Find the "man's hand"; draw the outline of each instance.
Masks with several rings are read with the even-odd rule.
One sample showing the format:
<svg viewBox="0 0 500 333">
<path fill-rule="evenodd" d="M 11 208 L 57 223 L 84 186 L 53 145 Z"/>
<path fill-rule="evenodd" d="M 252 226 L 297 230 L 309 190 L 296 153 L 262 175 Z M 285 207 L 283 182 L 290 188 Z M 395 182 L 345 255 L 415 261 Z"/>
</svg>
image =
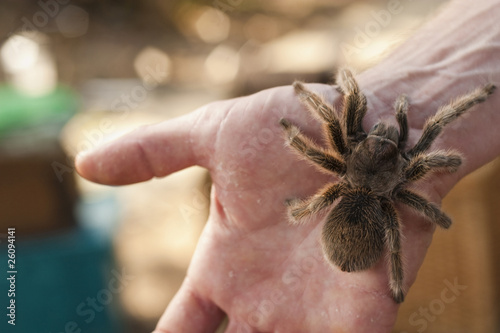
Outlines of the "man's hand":
<svg viewBox="0 0 500 333">
<path fill-rule="evenodd" d="M 324 215 L 315 217 L 305 225 L 293 226 L 288 223 L 285 201 L 292 198 L 304 198 L 313 194 L 327 182 L 336 182 L 335 177 L 324 174 L 285 147 L 284 133 L 278 122 L 284 117 L 299 125 L 305 133 L 321 142 L 319 123 L 311 117 L 288 86 L 263 91 L 252 96 L 211 104 L 187 116 L 152 126 L 143 127 L 118 140 L 79 157 L 76 162 L 79 173 L 90 180 L 107 184 L 127 184 L 165 176 L 180 169 L 196 164 L 208 168 L 214 181 L 209 219 L 200 240 L 183 285 L 158 324 L 157 332 L 213 332 L 226 313 L 230 320 L 228 332 L 388 332 L 396 319 L 397 306 L 390 296 L 388 285 L 388 268 L 384 257 L 370 270 L 348 274 L 327 263 L 323 257 L 319 240 Z M 420 217 L 402 210 L 401 218 L 404 225 L 403 255 L 407 261 L 405 286 L 412 284 L 430 241 L 434 228 Z M 309 85 L 310 89 L 323 94 L 332 104 L 338 95 L 331 86 Z M 388 109 L 377 112 L 379 116 L 392 115 L 394 110 Z M 418 137 L 418 129 L 412 129 L 412 138 Z M 372 119 L 376 111 L 371 109 Z"/>
</svg>

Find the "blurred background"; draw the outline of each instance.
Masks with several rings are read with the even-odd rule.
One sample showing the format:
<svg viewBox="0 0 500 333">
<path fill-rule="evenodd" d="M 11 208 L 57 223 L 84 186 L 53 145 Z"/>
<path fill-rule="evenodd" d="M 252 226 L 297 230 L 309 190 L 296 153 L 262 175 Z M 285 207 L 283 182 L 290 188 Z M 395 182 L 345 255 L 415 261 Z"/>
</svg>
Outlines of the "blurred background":
<svg viewBox="0 0 500 333">
<path fill-rule="evenodd" d="M 16 227 L 16 326 L 7 325 L 4 317 L 0 324 L 1 332 L 150 332 L 181 283 L 208 213 L 210 178 L 206 170 L 194 167 L 165 178 L 125 187 L 107 187 L 89 183 L 74 173 L 73 159 L 77 152 L 97 146 L 143 124 L 153 123 L 184 114 L 210 101 L 250 94 L 269 87 L 290 84 L 295 79 L 327 83 L 338 66 L 347 64 L 361 71 L 375 64 L 392 49 L 407 38 L 447 1 L 420 1 L 280 0 L 261 1 L 249 0 L 166 1 L 86 0 L 1 0 L 0 8 L 0 269 L 7 278 L 8 227 Z M 500 163 L 498 159 L 463 180 L 445 199 L 444 208 L 455 220 L 454 228 L 446 232 L 438 231 L 416 283 L 401 308 L 395 332 L 500 332 L 499 244 Z M 0 281 L 1 308 L 8 306 L 8 281 L 4 277 Z"/>
</svg>

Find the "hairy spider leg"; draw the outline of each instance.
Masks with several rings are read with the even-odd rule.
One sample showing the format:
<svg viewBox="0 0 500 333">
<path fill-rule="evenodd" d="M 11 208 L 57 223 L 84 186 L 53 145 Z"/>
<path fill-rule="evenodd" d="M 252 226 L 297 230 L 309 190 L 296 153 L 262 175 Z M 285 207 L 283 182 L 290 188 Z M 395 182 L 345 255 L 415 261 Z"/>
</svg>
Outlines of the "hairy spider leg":
<svg viewBox="0 0 500 333">
<path fill-rule="evenodd" d="M 444 171 L 450 173 L 456 172 L 463 161 L 460 154 L 453 152 L 437 151 L 425 154 L 420 154 L 411 159 L 408 165 L 403 172 L 407 181 L 416 181 L 426 176 L 429 172 L 436 171 Z"/>
<path fill-rule="evenodd" d="M 344 108 L 343 119 L 346 132 L 346 138 L 352 147 L 359 142 L 358 135 L 360 133 L 365 133 L 362 127 L 362 121 L 367 111 L 367 103 L 366 98 L 360 90 L 358 85 L 353 76 L 352 72 L 347 69 L 341 69 L 338 74 L 338 79 L 339 85 L 344 95 Z"/>
<path fill-rule="evenodd" d="M 408 137 L 408 125 L 407 114 L 409 105 L 408 103 L 408 99 L 406 95 L 402 95 L 395 101 L 396 118 L 399 125 L 399 129 L 398 150 L 402 150 L 405 148 Z"/>
<path fill-rule="evenodd" d="M 303 104 L 305 104 L 310 113 L 318 117 L 323 121 L 324 133 L 327 133 L 329 145 L 341 155 L 345 155 L 347 152 L 347 147 L 344 138 L 340 121 L 334 109 L 325 103 L 325 101 L 318 95 L 305 88 L 301 82 L 295 81 L 293 85 L 296 93 Z"/>
<path fill-rule="evenodd" d="M 287 138 L 289 143 L 299 154 L 323 169 L 337 174 L 341 176 L 341 175 L 345 174 L 346 167 L 345 162 L 335 157 L 321 148 L 317 146 L 309 139 L 300 132 L 300 130 L 285 119 L 281 119 L 280 122 L 287 134 Z"/>
<path fill-rule="evenodd" d="M 390 285 L 392 296 L 397 303 L 401 303 L 404 301 L 405 295 L 403 288 L 403 281 L 404 273 L 401 255 L 401 227 L 397 212 L 392 204 L 387 200 L 382 201 L 382 208 L 387 217 L 387 223 L 385 226 L 385 241 L 389 252 L 390 270 Z"/>
<path fill-rule="evenodd" d="M 449 228 L 452 222 L 450 218 L 444 213 L 435 205 L 431 203 L 419 195 L 409 190 L 404 189 L 399 191 L 396 195 L 396 199 L 412 208 L 416 211 L 423 214 L 426 217 L 432 222 L 445 229 Z"/>
<path fill-rule="evenodd" d="M 410 156 L 415 156 L 418 154 L 426 151 L 445 126 L 465 113 L 468 109 L 477 104 L 485 101 L 487 97 L 493 93 L 496 88 L 493 84 L 487 84 L 486 86 L 476 89 L 470 93 L 459 98 L 447 105 L 439 108 L 436 114 L 427 120 L 424 126 L 422 135 L 416 145 L 406 153 Z"/>
<path fill-rule="evenodd" d="M 293 222 L 299 223 L 301 219 L 308 216 L 308 215 L 317 213 L 323 209 L 329 206 L 337 199 L 343 194 L 346 189 L 346 185 L 342 183 L 332 185 L 330 184 L 319 190 L 316 194 L 305 200 L 294 200 L 289 202 L 288 204 L 290 207 L 289 212 L 291 216 Z"/>
</svg>

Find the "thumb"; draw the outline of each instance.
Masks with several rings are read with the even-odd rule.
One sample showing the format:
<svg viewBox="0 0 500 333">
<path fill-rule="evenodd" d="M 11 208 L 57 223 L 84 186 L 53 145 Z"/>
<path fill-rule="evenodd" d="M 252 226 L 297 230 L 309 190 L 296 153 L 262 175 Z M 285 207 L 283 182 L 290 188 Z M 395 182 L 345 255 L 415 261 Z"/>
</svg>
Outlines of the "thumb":
<svg viewBox="0 0 500 333">
<path fill-rule="evenodd" d="M 220 309 L 211 301 L 198 293 L 190 287 L 189 279 L 186 277 L 180 289 L 170 303 L 167 309 L 158 323 L 154 333 L 171 333 L 176 332 L 191 333 L 214 332 L 222 321 L 225 313 Z"/>
<path fill-rule="evenodd" d="M 75 160 L 76 169 L 81 176 L 94 182 L 110 185 L 124 185 L 148 180 L 154 177 L 162 177 L 174 172 L 196 164 L 202 165 L 205 163 L 195 153 L 200 147 L 195 146 L 201 143 L 206 144 L 207 140 L 199 140 L 190 133 L 194 133 L 198 136 L 204 134 L 192 129 L 197 123 L 198 118 L 202 115 L 203 109 L 184 116 L 153 125 L 143 126 L 115 140 L 90 151 L 78 154 Z"/>
</svg>

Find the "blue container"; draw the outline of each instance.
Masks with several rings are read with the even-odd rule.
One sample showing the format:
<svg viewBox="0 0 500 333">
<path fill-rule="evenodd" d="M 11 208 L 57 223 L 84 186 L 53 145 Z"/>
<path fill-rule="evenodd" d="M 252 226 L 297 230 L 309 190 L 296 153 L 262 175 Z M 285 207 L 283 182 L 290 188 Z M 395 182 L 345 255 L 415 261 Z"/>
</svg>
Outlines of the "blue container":
<svg viewBox="0 0 500 333">
<path fill-rule="evenodd" d="M 8 239 L 6 235 L 7 230 L 2 230 L 0 241 L 0 276 L 4 276 L 0 282 L 0 332 L 45 333 L 91 333 L 118 332 L 118 293 L 123 284 L 127 282 L 126 276 L 113 267 L 111 257 L 111 243 L 109 238 L 84 229 L 77 229 L 65 233 L 28 240 L 15 239 L 15 275 L 7 272 L 13 270 L 8 267 Z M 9 324 L 12 319 L 10 305 L 11 300 L 15 300 L 15 325 Z M 14 285 L 14 295 L 10 291 Z"/>
</svg>

